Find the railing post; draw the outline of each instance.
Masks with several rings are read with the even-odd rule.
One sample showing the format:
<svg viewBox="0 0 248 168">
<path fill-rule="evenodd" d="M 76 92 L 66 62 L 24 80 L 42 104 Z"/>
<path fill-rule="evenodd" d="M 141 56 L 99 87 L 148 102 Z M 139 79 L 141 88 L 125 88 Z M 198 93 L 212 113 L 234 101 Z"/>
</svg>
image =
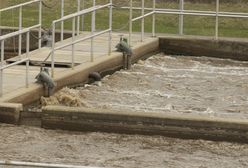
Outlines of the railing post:
<svg viewBox="0 0 248 168">
<path fill-rule="evenodd" d="M 55 29 L 56 25 L 53 21 L 52 28 L 52 44 L 51 59 L 51 75 L 54 79 L 54 68 L 55 66 L 54 63 L 55 65 L 54 61 L 55 47 Z"/>
<path fill-rule="evenodd" d="M 30 87 L 29 86 L 29 60 L 27 60 L 26 63 L 26 88 Z"/>
<path fill-rule="evenodd" d="M 84 15 L 82 15 L 82 31 L 84 31 Z M 84 0 L 82 0 L 82 9 L 86 8 L 85 7 L 85 5 Z"/>
<path fill-rule="evenodd" d="M 0 78 L 0 97 L 2 97 L 3 93 L 3 69 L 2 69 L 4 65 L 4 40 L 2 40 L 1 43 L 1 63 Z"/>
<path fill-rule="evenodd" d="M 64 21 L 62 21 L 61 24 L 61 41 L 65 40 L 64 39 Z M 64 0 L 61 0 L 61 18 L 65 17 L 64 16 Z"/>
<path fill-rule="evenodd" d="M 78 16 L 77 19 L 77 35 L 79 35 L 80 31 L 80 16 Z M 77 10 L 79 13 L 80 9 L 80 5 L 81 7 L 80 1 L 82 0 L 77 0 Z"/>
<path fill-rule="evenodd" d="M 95 29 L 95 11 L 92 12 L 91 27 L 91 35 L 94 35 Z M 94 60 L 94 37 L 92 37 L 91 40 L 91 62 L 95 61 Z M 95 8 L 96 2 L 96 0 L 93 0 L 93 5 Z"/>
<path fill-rule="evenodd" d="M 132 7 L 133 9 L 133 4 L 132 0 L 130 0 L 130 4 L 129 19 L 129 46 L 133 45 L 132 44 L 132 20 L 133 16 L 131 15 L 133 15 L 132 11 L 133 13 L 132 9 L 133 11 Z"/>
<path fill-rule="evenodd" d="M 39 37 L 38 43 L 38 47 L 40 50 L 41 46 L 41 42 L 42 30 L 42 0 L 40 0 L 39 5 L 39 22 L 40 26 L 39 29 L 39 33 L 38 37 Z"/>
<path fill-rule="evenodd" d="M 184 0 L 180 0 L 179 9 L 180 7 L 180 12 L 181 14 L 179 16 L 179 35 L 183 35 L 184 20 L 183 9 L 184 11 Z"/>
<path fill-rule="evenodd" d="M 141 27 L 141 40 L 143 43 L 144 39 L 144 21 L 145 23 L 144 12 L 145 4 L 144 0 L 142 0 L 142 14 Z"/>
<path fill-rule="evenodd" d="M 19 37 L 18 52 L 18 56 L 21 56 L 22 52 L 22 34 L 20 34 Z M 22 7 L 23 6 L 19 7 L 19 32 L 22 28 Z"/>
<path fill-rule="evenodd" d="M 216 17 L 215 30 L 215 39 L 218 40 L 219 32 L 219 0 L 216 0 Z"/>
<path fill-rule="evenodd" d="M 30 57 L 29 56 L 30 46 L 30 33 L 29 30 L 26 34 L 26 58 Z"/>
<path fill-rule="evenodd" d="M 156 0 L 153 0 L 153 13 L 154 11 L 152 18 L 152 37 L 155 37 L 156 35 L 156 31 L 155 33 L 156 27 L 155 28 L 156 17 L 156 13 L 155 15 L 156 9 Z"/>
<path fill-rule="evenodd" d="M 77 18 L 73 17 L 72 24 L 72 64 L 71 65 L 73 70 L 74 68 L 74 63 L 75 49 L 74 41 L 75 39 L 75 23 L 76 25 L 75 21 L 76 23 L 76 19 Z"/>
<path fill-rule="evenodd" d="M 109 0 L 109 2 L 111 5 L 109 8 L 109 30 L 110 28 L 109 35 L 109 47 L 108 54 L 111 55 L 112 47 L 112 15 L 113 5 L 112 7 L 113 1 L 111 0 Z"/>
</svg>

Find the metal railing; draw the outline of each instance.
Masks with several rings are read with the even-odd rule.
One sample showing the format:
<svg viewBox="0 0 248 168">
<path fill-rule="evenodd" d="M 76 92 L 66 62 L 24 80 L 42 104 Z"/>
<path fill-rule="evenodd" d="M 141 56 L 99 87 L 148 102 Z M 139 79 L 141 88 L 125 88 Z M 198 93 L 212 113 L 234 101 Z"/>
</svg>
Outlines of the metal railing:
<svg viewBox="0 0 248 168">
<path fill-rule="evenodd" d="M 156 0 L 152 0 L 153 2 L 153 7 L 151 8 L 145 8 L 145 0 L 141 0 L 141 7 L 133 7 L 133 0 L 130 0 L 130 6 L 128 7 L 121 7 L 124 9 L 129 9 L 130 14 L 129 15 L 129 41 L 131 46 L 133 23 L 134 22 L 140 20 L 141 20 L 141 41 L 143 41 L 144 37 L 144 28 L 145 24 L 144 24 L 146 16 L 153 16 L 152 21 L 152 36 L 156 36 L 155 28 L 156 18 L 156 14 L 171 14 L 178 15 L 179 17 L 179 29 L 178 33 L 179 35 L 183 35 L 184 25 L 184 15 L 199 16 L 207 16 L 214 17 L 216 18 L 215 23 L 215 37 L 216 41 L 219 37 L 219 17 L 236 18 L 248 18 L 248 13 L 230 12 L 221 12 L 220 9 L 220 1 L 216 0 L 216 10 L 214 11 L 191 10 L 185 10 L 184 7 L 184 0 L 180 0 L 179 3 L 179 9 L 166 9 L 156 8 Z M 141 16 L 134 18 L 133 17 L 133 10 L 141 10 Z M 150 11 L 149 13 L 145 13 L 145 11 Z"/>
<path fill-rule="evenodd" d="M 42 0 L 33 0 L 31 1 L 12 6 L 2 9 L 0 9 L 0 13 L 11 10 L 18 9 L 19 9 L 19 14 L 18 19 L 19 21 L 18 26 L 19 30 L 14 32 L 13 32 L 0 36 L 1 56 L 1 61 L 0 66 L 1 64 L 0 71 L 0 96 L 1 98 L 3 94 L 3 90 L 4 70 L 19 64 L 26 63 L 26 87 L 30 86 L 29 85 L 29 66 L 30 58 L 29 60 L 30 42 L 30 34 L 31 30 L 35 29 L 39 29 L 38 37 L 38 47 L 40 50 L 41 46 L 42 24 Z M 34 3 L 38 3 L 39 7 L 39 23 L 35 25 L 25 28 L 23 28 L 23 14 L 22 16 L 23 11 L 23 7 L 25 7 L 29 5 Z M 5 59 L 5 52 L 4 54 L 5 48 L 5 41 L 12 38 L 15 38 L 17 35 L 19 40 L 18 45 L 18 56 L 20 56 L 20 60 L 10 64 L 5 65 L 4 61 Z M 22 54 L 22 35 L 26 34 L 26 52 Z M 24 59 L 23 55 L 26 55 Z"/>
<path fill-rule="evenodd" d="M 1 59 L 0 76 L 0 98 L 3 94 L 3 80 L 4 70 L 11 67 L 25 62 L 26 64 L 26 87 L 30 86 L 29 85 L 29 64 L 30 58 L 29 60 L 30 42 L 30 33 L 32 29 L 39 28 L 40 26 L 39 24 L 28 28 L 21 29 L 21 30 L 14 32 L 1 36 L 0 37 L 1 55 Z M 21 57 L 20 60 L 10 64 L 5 65 L 4 63 L 5 55 L 4 51 L 5 47 L 5 40 L 7 40 L 16 36 L 24 35 L 22 34 L 26 34 L 26 49 L 25 58 Z"/>
<path fill-rule="evenodd" d="M 96 0 L 93 0 L 93 7 L 86 9 L 84 9 L 75 13 L 65 16 L 57 20 L 54 20 L 52 24 L 52 39 L 51 60 L 51 71 L 52 77 L 54 77 L 55 59 L 54 57 L 55 51 L 69 46 L 72 46 L 72 50 L 71 57 L 72 55 L 71 66 L 73 70 L 74 68 L 74 64 L 75 64 L 74 60 L 75 50 L 75 44 L 91 39 L 91 48 L 90 53 L 92 63 L 94 60 L 94 37 L 96 37 L 106 33 L 109 33 L 109 46 L 108 50 L 109 56 L 111 52 L 112 38 L 112 0 L 109 0 L 109 3 L 104 5 L 96 5 Z M 55 36 L 56 26 L 59 22 L 62 26 L 65 20 L 70 20 L 72 19 L 72 41 L 62 45 L 58 46 L 55 45 Z M 109 28 L 105 30 L 95 33 L 95 12 L 98 10 L 103 9 L 105 8 L 109 8 Z M 85 14 L 90 14 L 88 13 L 92 13 L 91 26 L 91 35 L 90 35 L 86 37 L 76 38 L 75 34 L 79 35 L 79 28 L 78 26 L 76 30 L 76 18 L 78 23 L 77 25 L 79 26 L 79 21 L 78 21 L 80 17 L 84 17 Z M 61 36 L 63 32 L 63 30 L 62 29 L 61 30 Z M 64 26 L 60 28 L 62 28 L 63 28 L 64 30 Z M 63 41 L 63 38 L 60 39 Z"/>
<path fill-rule="evenodd" d="M 27 2 L 12 6 L 2 9 L 0 9 L 0 13 L 5 12 L 10 10 L 19 9 L 18 23 L 18 27 L 19 31 L 23 29 L 23 8 L 29 5 L 37 3 L 39 4 L 39 20 L 37 25 L 40 25 L 39 29 L 38 38 L 39 38 L 38 47 L 40 50 L 41 46 L 41 41 L 42 29 L 41 24 L 42 26 L 42 0 L 32 0 L 28 2 Z M 20 33 L 18 39 L 19 40 L 18 45 L 18 56 L 21 56 L 22 46 L 22 37 Z M 35 24 L 34 26 L 36 26 Z"/>
</svg>

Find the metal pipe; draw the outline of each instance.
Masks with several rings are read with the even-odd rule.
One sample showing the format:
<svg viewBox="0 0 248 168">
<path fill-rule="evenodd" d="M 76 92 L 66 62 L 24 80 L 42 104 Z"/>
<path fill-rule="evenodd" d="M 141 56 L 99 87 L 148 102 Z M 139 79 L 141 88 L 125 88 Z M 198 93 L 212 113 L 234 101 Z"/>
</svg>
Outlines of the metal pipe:
<svg viewBox="0 0 248 168">
<path fill-rule="evenodd" d="M 155 22 L 156 24 L 156 16 L 155 12 L 156 8 L 156 0 L 153 0 L 153 9 L 152 22 L 152 36 L 155 37 L 156 36 L 155 32 L 156 34 L 155 30 L 156 32 Z"/>
<path fill-rule="evenodd" d="M 179 35 L 183 35 L 184 20 L 184 15 L 182 14 L 184 9 L 184 0 L 180 0 L 180 2 L 179 6 L 181 14 L 179 16 Z"/>
<path fill-rule="evenodd" d="M 56 24 L 57 23 L 53 22 L 52 27 L 52 44 L 51 59 L 51 75 L 53 79 L 54 77 L 54 66 L 55 68 L 54 63 L 55 65 L 54 60 L 54 55 L 55 49 L 54 51 L 55 45 L 55 30 Z"/>
<path fill-rule="evenodd" d="M 95 30 L 95 9 L 92 13 L 91 24 L 91 35 L 92 35 L 94 34 Z M 90 52 L 91 56 L 91 62 L 95 61 L 94 60 L 94 37 L 92 36 L 91 41 L 91 54 Z M 93 0 L 93 6 L 97 5 L 96 4 L 96 0 Z"/>
<path fill-rule="evenodd" d="M 61 24 L 61 41 L 65 40 L 64 39 L 64 21 L 62 21 Z M 61 0 L 61 18 L 65 17 L 64 16 L 64 0 Z"/>
<path fill-rule="evenodd" d="M 28 32 L 32 30 L 33 29 L 40 27 L 39 23 L 38 25 L 30 26 L 32 27 L 25 28 L 21 30 L 7 34 L 6 34 L 2 36 L 0 36 L 0 41 L 3 40 L 17 36 L 21 34 L 27 33 Z"/>
<path fill-rule="evenodd" d="M 20 64 L 29 60 L 29 58 L 24 58 L 24 59 L 14 62 L 10 64 L 8 64 L 2 67 L 0 67 L 0 70 L 5 70 L 6 69 L 14 66 Z"/>
<path fill-rule="evenodd" d="M 142 14 L 141 15 L 143 16 L 141 20 L 141 40 L 143 43 L 144 37 L 144 28 L 145 24 L 144 26 L 145 19 L 144 14 L 145 16 L 144 7 L 145 9 L 145 4 L 144 0 L 142 0 Z"/>
<path fill-rule="evenodd" d="M 130 48 L 132 44 L 132 24 L 133 20 L 132 22 L 133 16 L 133 2 L 134 1 L 130 0 L 130 6 L 129 11 L 130 9 L 129 14 L 129 44 Z"/>
<path fill-rule="evenodd" d="M 157 12 L 155 11 L 156 12 L 151 11 L 153 12 L 148 13 L 143 16 L 140 16 L 132 19 L 132 22 L 142 19 L 146 17 L 154 14 L 155 13 Z"/>
<path fill-rule="evenodd" d="M 219 13 L 219 0 L 216 0 L 216 16 L 215 29 L 215 39 L 217 40 L 218 39 L 219 29 L 219 15 L 218 17 Z"/>
<path fill-rule="evenodd" d="M 75 38 L 75 33 L 76 29 L 75 31 L 76 18 L 74 17 L 72 21 L 72 60 L 71 65 L 73 70 L 74 68 L 74 62 L 75 50 L 75 46 L 74 42 Z"/>
<path fill-rule="evenodd" d="M 18 37 L 19 42 L 18 49 L 18 56 L 21 56 L 22 52 L 22 34 L 19 34 L 19 39 Z M 22 28 L 22 6 L 20 6 L 19 11 L 19 32 Z"/>
<path fill-rule="evenodd" d="M 30 57 L 29 56 L 30 46 L 30 32 L 27 32 L 26 35 L 26 58 Z"/>
<path fill-rule="evenodd" d="M 109 34 L 109 44 L 108 55 L 111 55 L 112 45 L 112 16 L 113 6 L 111 5 L 109 9 L 109 31 L 110 29 Z M 113 4 L 113 1 L 111 0 L 109 0 L 109 3 Z"/>
<path fill-rule="evenodd" d="M 26 63 L 26 88 L 30 87 L 29 86 L 29 60 L 27 60 Z"/>
<path fill-rule="evenodd" d="M 3 69 L 0 69 L 0 95 L 2 98 L 3 92 Z M 2 40 L 1 43 L 1 68 L 3 68 L 4 64 L 4 40 Z"/>
<path fill-rule="evenodd" d="M 40 27 L 39 28 L 39 33 L 38 38 L 39 36 L 38 44 L 38 48 L 41 49 L 41 44 L 42 40 L 41 42 L 42 30 L 42 25 L 41 27 L 42 23 L 42 0 L 40 0 L 39 7 L 39 23 Z"/>
<path fill-rule="evenodd" d="M 78 16 L 77 19 L 77 35 L 79 35 L 80 31 L 80 16 Z M 82 0 L 77 0 L 77 12 L 81 11 L 80 10 L 80 5 L 81 7 L 80 1 Z"/>
<path fill-rule="evenodd" d="M 33 3 L 39 2 L 42 0 L 34 0 L 27 2 L 12 6 L 2 9 L 0 9 L 0 12 L 2 12 L 14 9 L 22 7 Z"/>
<path fill-rule="evenodd" d="M 85 18 L 84 17 L 86 16 L 82 15 L 82 31 L 84 31 L 84 22 Z M 85 2 L 86 1 L 82 0 L 82 10 L 84 10 L 85 6 Z"/>
<path fill-rule="evenodd" d="M 57 168 L 101 168 L 99 167 L 83 166 L 70 165 L 60 164 L 54 164 L 42 163 L 28 162 L 12 161 L 0 161 L 0 165 L 18 166 L 23 166 L 27 167 L 25 166 L 32 167 L 42 167 Z"/>
</svg>

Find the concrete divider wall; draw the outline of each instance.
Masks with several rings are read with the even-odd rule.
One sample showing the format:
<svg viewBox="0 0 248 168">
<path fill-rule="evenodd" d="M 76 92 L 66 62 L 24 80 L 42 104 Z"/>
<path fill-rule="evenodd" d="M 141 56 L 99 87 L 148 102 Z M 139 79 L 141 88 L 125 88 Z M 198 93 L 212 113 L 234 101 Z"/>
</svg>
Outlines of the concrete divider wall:
<svg viewBox="0 0 248 168">
<path fill-rule="evenodd" d="M 23 109 L 23 108 L 22 104 L 8 103 L 0 103 L 0 122 L 6 123 L 17 124 L 19 123 L 20 113 Z"/>
<path fill-rule="evenodd" d="M 102 109 L 73 108 L 69 107 L 52 106 L 43 107 L 42 120 L 42 127 L 46 128 L 71 130 L 78 131 L 98 131 L 120 133 L 150 134 L 155 135 L 163 135 L 184 138 L 199 138 L 211 140 L 220 140 L 229 141 L 248 142 L 248 121 L 217 118 L 212 119 L 208 117 L 197 116 L 191 115 L 187 116 L 179 115 L 170 115 L 154 112 L 137 112 L 117 111 Z"/>
<path fill-rule="evenodd" d="M 172 37 L 161 37 L 160 40 L 160 49 L 166 53 L 166 54 L 179 55 L 200 56 L 204 56 L 220 58 L 225 58 L 243 61 L 247 61 L 248 59 L 248 40 L 244 39 L 238 39 L 224 38 L 217 40 L 211 39 L 213 38 L 203 37 L 197 37 L 179 36 L 176 36 Z"/>
</svg>

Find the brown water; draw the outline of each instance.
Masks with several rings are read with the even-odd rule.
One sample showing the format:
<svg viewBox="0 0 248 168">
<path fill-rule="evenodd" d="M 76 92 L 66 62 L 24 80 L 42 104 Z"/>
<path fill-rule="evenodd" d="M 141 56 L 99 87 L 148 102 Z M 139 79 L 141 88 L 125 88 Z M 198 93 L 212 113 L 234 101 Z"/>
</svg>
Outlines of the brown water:
<svg viewBox="0 0 248 168">
<path fill-rule="evenodd" d="M 85 133 L 50 130 L 46 130 L 39 128 L 20 126 L 20 127 L 2 124 L 0 124 L 0 160 L 12 160 L 38 162 L 71 164 L 76 165 L 85 165 L 106 167 L 141 168 L 145 167 L 158 168 L 178 168 L 182 167 L 197 168 L 244 168 L 248 167 L 248 144 L 240 144 L 224 142 L 215 142 L 199 140 L 183 140 L 157 136 L 125 135 L 98 133 Z"/>
<path fill-rule="evenodd" d="M 100 87 L 94 85 L 72 89 L 66 88 L 49 99 L 42 99 L 43 104 L 58 104 L 70 106 L 82 106 L 104 108 L 119 109 L 133 111 L 150 111 L 166 113 L 177 113 L 187 115 L 189 114 L 204 115 L 211 117 L 217 117 L 215 116 L 243 119 L 248 119 L 248 63 L 228 60 L 217 59 L 202 57 L 201 58 L 180 56 L 167 56 L 159 54 L 147 60 L 133 66 L 131 70 L 126 71 L 122 70 L 110 76 L 104 78 Z"/>
</svg>

